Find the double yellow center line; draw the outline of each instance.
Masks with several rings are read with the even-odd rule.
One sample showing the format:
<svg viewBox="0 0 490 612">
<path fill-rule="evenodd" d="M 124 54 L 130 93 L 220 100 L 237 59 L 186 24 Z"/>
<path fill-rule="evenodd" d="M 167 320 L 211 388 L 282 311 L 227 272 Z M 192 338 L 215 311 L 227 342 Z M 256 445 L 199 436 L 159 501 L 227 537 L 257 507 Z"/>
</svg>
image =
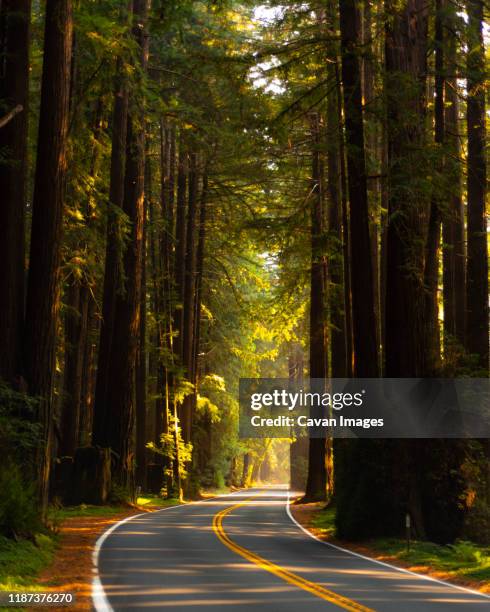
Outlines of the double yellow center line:
<svg viewBox="0 0 490 612">
<path fill-rule="evenodd" d="M 266 570 L 287 582 L 335 605 L 349 611 L 364 612 L 376 612 L 365 606 L 327 589 L 300 576 L 291 572 L 245 548 L 232 541 L 226 533 L 223 527 L 223 521 L 226 516 L 235 510 L 245 505 L 253 498 L 249 499 L 218 512 L 213 518 L 213 530 L 221 542 L 231 550 L 262 569 Z"/>
</svg>

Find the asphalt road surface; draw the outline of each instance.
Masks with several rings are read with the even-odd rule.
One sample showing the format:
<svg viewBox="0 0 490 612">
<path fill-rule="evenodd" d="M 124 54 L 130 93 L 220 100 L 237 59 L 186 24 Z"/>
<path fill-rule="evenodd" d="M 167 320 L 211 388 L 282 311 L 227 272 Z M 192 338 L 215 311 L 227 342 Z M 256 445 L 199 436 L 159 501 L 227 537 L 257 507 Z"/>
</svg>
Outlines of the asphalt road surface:
<svg viewBox="0 0 490 612">
<path fill-rule="evenodd" d="M 142 515 L 120 524 L 100 539 L 94 557 L 98 571 L 94 580 L 94 605 L 97 612 L 116 610 L 155 610 L 185 612 L 311 612 L 345 610 L 364 612 L 429 612 L 490 610 L 490 598 L 392 568 L 326 545 L 307 535 L 290 517 L 287 511 L 287 490 L 281 487 L 250 490 Z"/>
</svg>

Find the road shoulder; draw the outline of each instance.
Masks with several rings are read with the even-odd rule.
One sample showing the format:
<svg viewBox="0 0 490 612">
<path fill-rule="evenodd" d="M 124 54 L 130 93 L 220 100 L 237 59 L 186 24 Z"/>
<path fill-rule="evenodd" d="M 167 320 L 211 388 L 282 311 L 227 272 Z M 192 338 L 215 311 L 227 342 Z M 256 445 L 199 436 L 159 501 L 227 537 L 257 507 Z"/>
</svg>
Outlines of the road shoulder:
<svg viewBox="0 0 490 612">
<path fill-rule="evenodd" d="M 378 561 L 390 564 L 396 567 L 444 581 L 459 586 L 466 587 L 485 594 L 490 594 L 490 581 L 486 579 L 478 580 L 458 576 L 453 572 L 442 569 L 426 562 L 420 562 L 406 561 L 397 555 L 388 554 L 376 547 L 376 541 L 371 541 L 364 543 L 347 542 L 339 540 L 332 535 L 333 530 L 330 526 L 320 527 L 318 525 L 325 503 L 296 504 L 290 503 L 290 511 L 296 521 L 318 539 L 335 545 Z"/>
<path fill-rule="evenodd" d="M 125 507 L 118 506 L 113 508 L 109 506 L 93 507 L 92 506 L 68 509 L 68 515 L 60 523 L 57 529 L 58 533 L 58 545 L 52 561 L 39 575 L 35 581 L 37 590 L 55 592 L 73 592 L 76 596 L 76 609 L 82 611 L 92 610 L 92 602 L 91 597 L 92 591 L 93 569 L 92 555 L 98 538 L 113 525 L 126 518 L 145 512 L 153 512 L 165 506 L 152 505 L 147 507 L 129 505 Z M 43 608 L 36 607 L 37 612 Z M 63 611 L 67 608 L 58 608 Z M 50 607 L 51 611 L 57 609 Z"/>
</svg>

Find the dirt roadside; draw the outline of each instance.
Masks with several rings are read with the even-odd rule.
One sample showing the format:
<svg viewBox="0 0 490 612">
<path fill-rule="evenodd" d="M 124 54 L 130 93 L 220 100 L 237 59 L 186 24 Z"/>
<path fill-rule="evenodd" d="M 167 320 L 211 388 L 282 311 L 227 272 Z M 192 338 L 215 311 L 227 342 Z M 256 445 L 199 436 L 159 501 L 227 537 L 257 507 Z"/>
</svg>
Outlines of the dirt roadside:
<svg viewBox="0 0 490 612">
<path fill-rule="evenodd" d="M 76 596 L 76 602 L 74 606 L 60 607 L 44 607 L 28 608 L 33 611 L 44 611 L 65 610 L 88 611 L 92 609 L 91 594 L 93 573 L 92 558 L 92 552 L 99 536 L 112 525 L 124 518 L 146 511 L 138 508 L 128 508 L 128 510 L 109 517 L 71 517 L 64 520 L 60 528 L 60 544 L 53 561 L 40 575 L 37 580 L 37 584 L 45 592 L 73 592 Z"/>
</svg>

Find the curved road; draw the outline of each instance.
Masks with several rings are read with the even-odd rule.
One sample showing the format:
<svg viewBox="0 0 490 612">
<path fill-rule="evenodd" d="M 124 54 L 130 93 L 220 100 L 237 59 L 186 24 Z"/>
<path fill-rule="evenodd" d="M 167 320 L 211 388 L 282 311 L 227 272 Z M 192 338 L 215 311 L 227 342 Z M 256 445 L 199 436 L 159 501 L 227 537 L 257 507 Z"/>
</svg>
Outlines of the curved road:
<svg viewBox="0 0 490 612">
<path fill-rule="evenodd" d="M 126 610 L 154 610 L 188 612 L 311 612 L 343 610 L 362 612 L 429 612 L 490 610 L 490 598 L 393 568 L 324 544 L 307 535 L 289 516 L 287 489 L 278 487 L 243 491 L 193 504 L 188 504 L 138 516 L 118 525 L 100 538 L 94 555 L 97 567 L 94 583 L 94 607 L 99 612 Z"/>
</svg>

